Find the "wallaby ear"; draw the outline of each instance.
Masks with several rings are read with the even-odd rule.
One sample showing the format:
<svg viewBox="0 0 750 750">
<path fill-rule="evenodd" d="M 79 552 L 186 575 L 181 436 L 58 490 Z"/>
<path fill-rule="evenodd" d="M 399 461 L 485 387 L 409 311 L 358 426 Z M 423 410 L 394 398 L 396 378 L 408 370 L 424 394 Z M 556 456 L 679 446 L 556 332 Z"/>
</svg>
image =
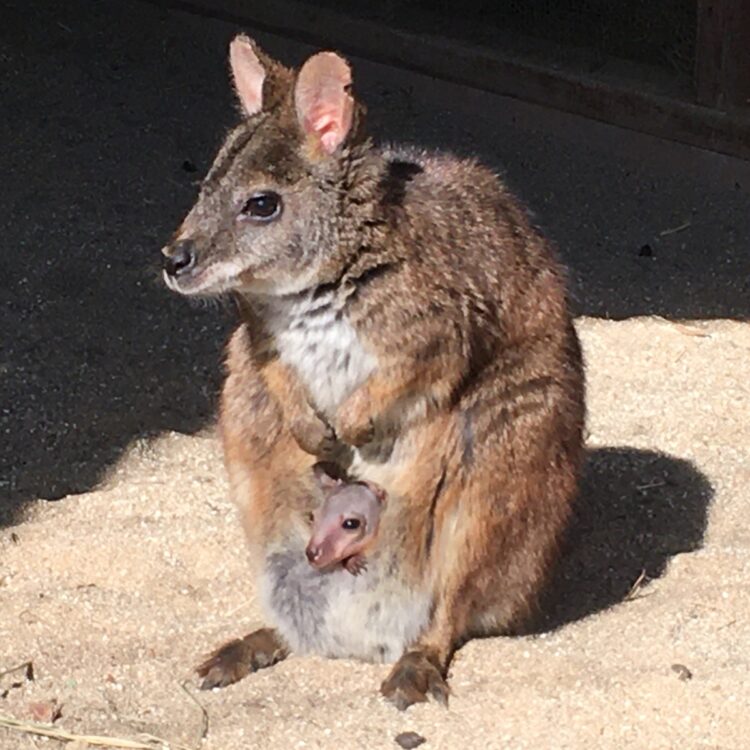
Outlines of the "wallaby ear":
<svg viewBox="0 0 750 750">
<path fill-rule="evenodd" d="M 308 59 L 301 68 L 296 81 L 294 96 L 298 120 L 305 135 L 313 137 L 327 154 L 332 154 L 342 143 L 348 135 L 352 125 L 354 104 L 350 91 L 352 81 L 351 70 L 347 62 L 333 52 L 321 52 Z"/>
<path fill-rule="evenodd" d="M 325 462 L 318 462 L 313 467 L 313 472 L 318 485 L 323 491 L 327 493 L 338 487 L 343 483 L 342 479 L 332 475 L 327 468 Z"/>
<path fill-rule="evenodd" d="M 253 42 L 245 35 L 237 35 L 230 44 L 229 58 L 235 90 L 245 113 L 250 117 L 261 111 L 263 103 L 263 84 L 266 77 L 266 71 L 259 58 L 253 46 Z"/>
</svg>

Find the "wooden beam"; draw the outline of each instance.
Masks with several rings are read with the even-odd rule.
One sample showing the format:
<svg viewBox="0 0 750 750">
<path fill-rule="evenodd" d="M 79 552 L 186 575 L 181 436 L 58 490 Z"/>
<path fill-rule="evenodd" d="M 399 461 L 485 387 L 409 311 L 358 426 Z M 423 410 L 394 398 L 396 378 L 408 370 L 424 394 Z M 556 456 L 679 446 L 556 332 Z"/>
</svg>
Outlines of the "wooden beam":
<svg viewBox="0 0 750 750">
<path fill-rule="evenodd" d="M 155 4 L 249 25 L 261 30 L 275 33 L 320 47 L 334 48 L 379 62 L 398 66 L 442 79 L 547 106 L 656 136 L 750 160 L 750 110 L 721 111 L 714 107 L 699 106 L 689 99 L 660 95 L 643 90 L 638 79 L 618 84 L 605 82 L 592 75 L 575 74 L 505 56 L 501 50 L 439 37 L 416 34 L 294 0 L 275 0 L 271 2 L 250 2 L 246 0 L 148 0 Z M 735 0 L 747 4 L 750 0 Z"/>
<path fill-rule="evenodd" d="M 698 0 L 695 81 L 697 101 L 701 104 L 723 110 L 750 106 L 750 0 Z"/>
</svg>

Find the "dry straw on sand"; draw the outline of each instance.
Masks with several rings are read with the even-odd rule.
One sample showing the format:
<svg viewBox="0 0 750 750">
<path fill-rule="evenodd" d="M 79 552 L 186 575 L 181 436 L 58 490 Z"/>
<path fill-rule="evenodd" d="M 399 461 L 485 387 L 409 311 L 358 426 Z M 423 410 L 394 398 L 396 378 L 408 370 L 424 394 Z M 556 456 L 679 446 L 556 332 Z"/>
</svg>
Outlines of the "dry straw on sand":
<svg viewBox="0 0 750 750">
<path fill-rule="evenodd" d="M 64 742 L 76 742 L 93 746 L 117 748 L 124 748 L 132 750 L 154 750 L 160 746 L 166 747 L 168 743 L 157 738 L 149 739 L 149 743 L 125 739 L 92 735 L 80 735 L 71 733 L 64 730 L 55 728 L 50 725 L 39 723 L 21 721 L 8 716 L 0 715 L 0 727 L 4 727 L 18 732 L 46 737 Z"/>
</svg>

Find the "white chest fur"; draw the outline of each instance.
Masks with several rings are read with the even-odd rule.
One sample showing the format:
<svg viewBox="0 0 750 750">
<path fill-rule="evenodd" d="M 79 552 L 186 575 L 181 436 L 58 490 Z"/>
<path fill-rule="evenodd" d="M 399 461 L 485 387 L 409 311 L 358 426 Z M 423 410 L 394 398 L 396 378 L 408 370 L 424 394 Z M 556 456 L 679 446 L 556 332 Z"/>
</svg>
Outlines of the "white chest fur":
<svg viewBox="0 0 750 750">
<path fill-rule="evenodd" d="M 355 330 L 336 307 L 332 295 L 308 295 L 286 298 L 275 301 L 268 311 L 270 328 L 274 336 L 282 361 L 295 369 L 307 388 L 314 403 L 323 414 L 332 417 L 339 404 L 375 370 L 377 362 L 374 356 L 365 350 L 359 341 Z"/>
</svg>

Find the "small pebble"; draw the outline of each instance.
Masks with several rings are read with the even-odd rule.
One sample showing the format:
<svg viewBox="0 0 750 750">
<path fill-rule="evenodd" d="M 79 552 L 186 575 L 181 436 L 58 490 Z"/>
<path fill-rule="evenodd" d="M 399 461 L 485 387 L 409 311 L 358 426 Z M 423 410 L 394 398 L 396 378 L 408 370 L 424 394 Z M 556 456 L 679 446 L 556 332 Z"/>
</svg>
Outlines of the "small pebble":
<svg viewBox="0 0 750 750">
<path fill-rule="evenodd" d="M 62 707 L 58 704 L 56 699 L 49 700 L 30 703 L 28 707 L 30 714 L 35 721 L 47 724 L 52 724 L 62 716 Z"/>
<path fill-rule="evenodd" d="M 686 681 L 692 679 L 692 672 L 683 664 L 676 663 L 671 666 L 672 671 L 677 674 L 678 678 L 682 681 Z"/>
<path fill-rule="evenodd" d="M 407 732 L 402 732 L 395 737 L 395 741 L 398 745 L 406 750 L 410 750 L 419 746 L 426 742 L 425 738 L 415 732 L 409 731 Z"/>
</svg>

